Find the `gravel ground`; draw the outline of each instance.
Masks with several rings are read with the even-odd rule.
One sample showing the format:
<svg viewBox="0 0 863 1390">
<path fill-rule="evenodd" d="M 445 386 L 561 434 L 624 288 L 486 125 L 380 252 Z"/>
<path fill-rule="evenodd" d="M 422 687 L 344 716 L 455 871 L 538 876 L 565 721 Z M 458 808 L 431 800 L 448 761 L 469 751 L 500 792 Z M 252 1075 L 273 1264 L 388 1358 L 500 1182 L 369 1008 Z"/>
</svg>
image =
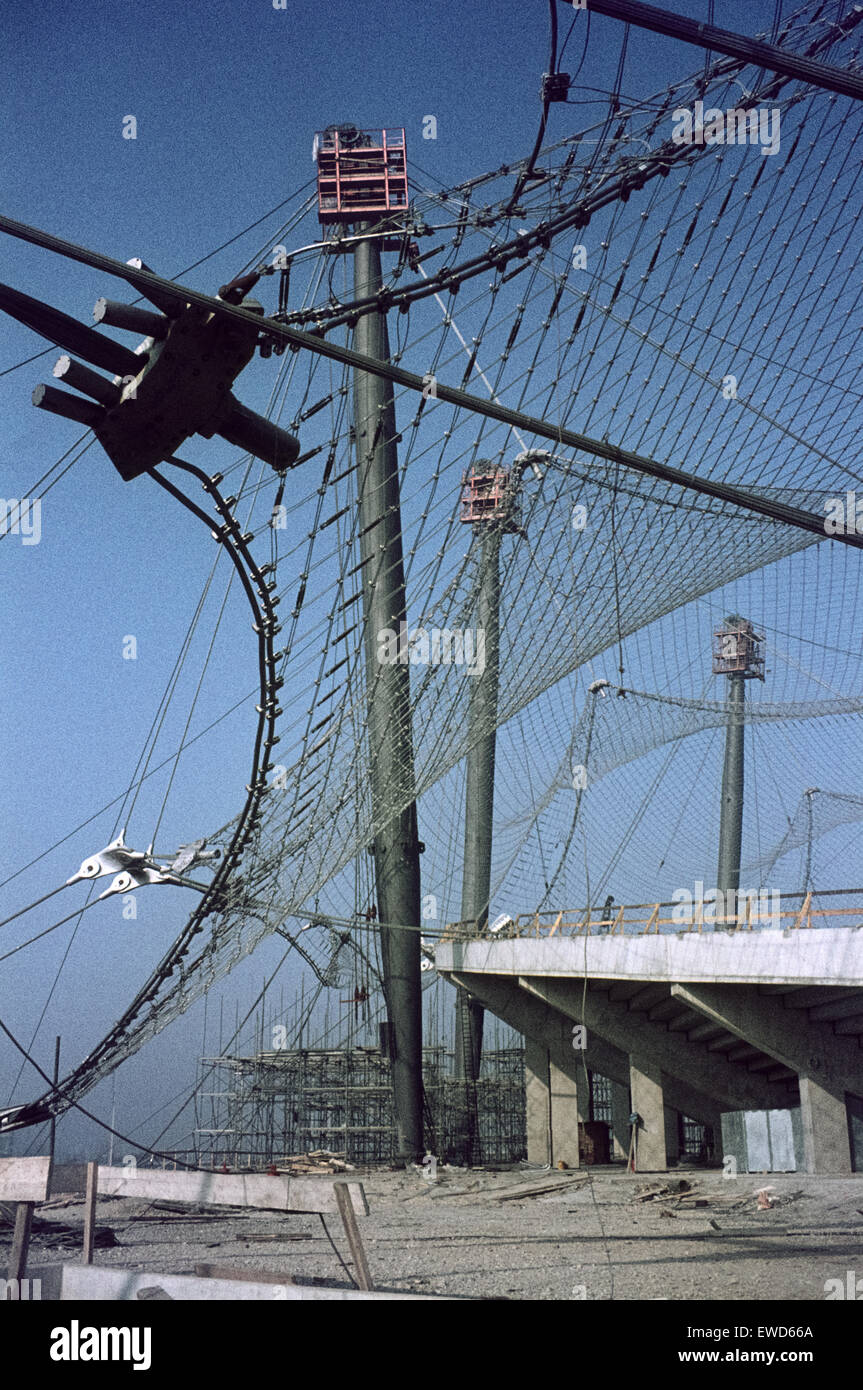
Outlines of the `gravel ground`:
<svg viewBox="0 0 863 1390">
<path fill-rule="evenodd" d="M 666 1175 L 631 1175 L 613 1167 L 552 1174 L 543 1171 L 440 1168 L 434 1184 L 414 1170 L 351 1174 L 364 1182 L 371 1214 L 359 1222 L 376 1288 L 476 1298 L 504 1297 L 521 1300 L 824 1300 L 826 1280 L 863 1276 L 863 1177 L 833 1178 L 798 1175 L 743 1175 L 729 1182 L 718 1172 L 676 1170 Z M 99 1226 L 113 1229 L 118 1245 L 96 1250 L 96 1263 L 148 1272 L 193 1273 L 197 1262 L 228 1264 L 252 1271 L 289 1273 L 299 1282 L 345 1287 L 350 1281 L 317 1216 L 285 1216 L 268 1213 L 171 1213 L 141 1202 L 99 1200 Z M 38 1265 L 79 1259 L 80 1242 L 61 1245 L 38 1233 L 31 1248 L 30 1277 L 38 1277 Z M 675 1187 L 683 1178 L 704 1206 L 679 1206 L 676 1192 L 641 1203 L 637 1194 L 646 1188 Z M 82 1229 L 83 1202 L 36 1210 L 45 1219 Z M 533 1180 L 559 1183 L 556 1190 L 541 1196 L 499 1200 L 506 1190 Z M 351 1261 L 339 1220 L 329 1216 L 326 1223 L 348 1269 Z M 774 1208 L 758 1211 L 755 1193 L 764 1184 L 773 1188 Z M 0 1232 L 0 1245 L 11 1243 L 9 1230 Z"/>
</svg>

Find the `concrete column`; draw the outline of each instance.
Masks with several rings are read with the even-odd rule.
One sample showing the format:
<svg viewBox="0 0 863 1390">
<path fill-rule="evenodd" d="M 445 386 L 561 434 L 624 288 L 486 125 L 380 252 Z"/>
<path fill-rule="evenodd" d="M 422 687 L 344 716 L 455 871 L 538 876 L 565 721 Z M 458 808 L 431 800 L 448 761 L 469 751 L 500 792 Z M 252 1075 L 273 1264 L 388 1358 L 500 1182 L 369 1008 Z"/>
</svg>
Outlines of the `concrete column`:
<svg viewBox="0 0 863 1390">
<path fill-rule="evenodd" d="M 612 1158 L 626 1160 L 628 1152 L 630 1135 L 629 1116 L 631 1112 L 629 1090 L 628 1086 L 613 1081 L 611 1085 L 612 1135 Z"/>
<path fill-rule="evenodd" d="M 476 973 L 465 975 L 453 970 L 446 977 L 468 989 L 491 1011 L 523 1035 L 528 1035 L 549 1045 L 554 1041 L 571 1048 L 572 1015 L 552 1006 L 505 977 Z M 621 1045 L 610 1042 L 604 1037 L 598 1021 L 588 1032 L 588 1047 L 576 1057 L 580 1068 L 582 1055 L 591 1073 L 596 1070 L 622 1087 L 623 1096 L 620 1101 L 619 1140 L 623 1148 L 623 1158 L 628 1153 L 629 1137 L 628 1127 L 630 1070 L 629 1057 L 631 1051 L 644 1051 L 618 1029 Z M 709 1081 L 705 1072 L 704 1089 L 697 1089 L 674 1071 L 681 1066 L 679 1041 L 676 1054 L 664 1052 L 656 1058 L 662 1069 L 665 1102 L 702 1123 L 718 1124 L 716 1072 L 712 1067 Z M 726 1101 L 725 1108 L 754 1108 L 752 1093 L 746 1093 L 732 1103 Z M 779 1103 L 774 1091 L 765 1088 L 761 1103 L 766 1109 Z M 720 1054 L 710 1054 L 712 1063 Z"/>
<path fill-rule="evenodd" d="M 590 1073 L 583 1064 L 580 1054 L 576 1053 L 576 1080 L 578 1121 L 583 1124 L 591 1121 L 591 1092 Z"/>
<path fill-rule="evenodd" d="M 667 1163 L 672 1166 L 676 1163 L 680 1155 L 679 1124 L 679 1112 L 668 1106 L 664 1106 L 664 1115 L 665 1140 Z"/>
<path fill-rule="evenodd" d="M 550 1164 L 551 1132 L 549 1065 L 549 1050 L 529 1036 L 525 1036 L 525 1084 L 527 1147 L 528 1162 L 542 1164 Z"/>
<path fill-rule="evenodd" d="M 553 1049 L 550 1053 L 551 1161 L 554 1167 L 561 1160 L 570 1168 L 580 1167 L 578 1123 L 585 1105 L 589 1109 L 589 1090 L 585 1101 L 584 1069 L 558 1049 Z"/>
<path fill-rule="evenodd" d="M 844 1091 L 830 1090 L 810 1077 L 800 1074 L 799 1078 L 805 1171 L 809 1173 L 830 1174 L 851 1174 L 852 1166 L 847 1110 Z"/>
<path fill-rule="evenodd" d="M 632 1055 L 648 1060 L 677 1084 L 683 1076 L 688 1089 L 702 1093 L 700 1102 L 693 1096 L 694 1106 L 682 1098 L 678 1109 L 700 1119 L 706 1097 L 713 1097 L 711 1109 L 718 1105 L 728 1109 L 776 1108 L 781 1092 L 766 1080 L 701 1045 L 684 1047 L 679 1036 L 622 1003 L 611 1000 L 610 995 L 589 989 L 585 998 L 582 981 L 573 977 L 518 976 L 519 988 L 588 1028 L 588 1038 L 597 1037 Z M 690 989 L 703 993 L 705 986 L 684 987 L 673 984 L 669 988 L 673 995 L 689 996 Z M 477 976 L 454 971 L 459 981 L 469 982 Z M 614 1075 L 614 1069 L 603 1066 L 597 1058 L 594 1064 L 609 1075 Z M 702 1013 L 700 1004 L 694 1002 L 692 1007 Z"/>
<path fill-rule="evenodd" d="M 630 1082 L 633 1111 L 641 1117 L 637 1140 L 637 1172 L 661 1172 L 667 1169 L 666 1152 L 664 1103 L 661 1071 L 656 1064 L 645 1060 L 641 1057 L 630 1056 Z"/>
<path fill-rule="evenodd" d="M 562 1160 L 571 1168 L 579 1167 L 578 1123 L 580 1115 L 578 1061 L 568 1055 L 566 1048 L 558 1045 L 548 1048 L 525 1036 L 525 1080 L 528 1162 L 553 1165 Z M 582 1072 L 581 1092 L 583 1105 L 584 1089 Z"/>
</svg>

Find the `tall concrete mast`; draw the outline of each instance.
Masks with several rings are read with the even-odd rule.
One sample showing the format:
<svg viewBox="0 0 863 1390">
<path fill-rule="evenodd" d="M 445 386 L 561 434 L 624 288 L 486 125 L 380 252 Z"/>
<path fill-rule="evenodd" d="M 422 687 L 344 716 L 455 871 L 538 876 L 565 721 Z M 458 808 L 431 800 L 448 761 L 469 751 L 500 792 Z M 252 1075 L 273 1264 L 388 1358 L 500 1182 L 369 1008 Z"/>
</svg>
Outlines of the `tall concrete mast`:
<svg viewBox="0 0 863 1390">
<path fill-rule="evenodd" d="M 398 1152 L 404 1160 L 417 1160 L 423 1156 L 420 855 L 415 798 L 409 665 L 380 660 L 382 633 L 402 631 L 406 610 L 395 407 L 391 382 L 356 368 L 354 376 L 355 434 L 370 767 L 370 789 L 374 832 L 373 853 Z M 391 239 L 400 246 L 408 200 L 404 131 L 362 131 L 347 125 L 330 127 L 316 137 L 319 221 L 353 226 L 354 293 L 357 299 L 377 296 L 382 288 L 381 245 Z M 382 362 L 390 359 L 386 309 L 375 307 L 359 316 L 354 333 L 354 349 Z"/>
<path fill-rule="evenodd" d="M 726 676 L 729 682 L 727 701 L 728 712 L 721 796 L 720 831 L 716 888 L 726 894 L 739 891 L 740 883 L 744 785 L 745 681 L 754 678 L 764 679 L 764 659 L 761 651 L 762 637 L 755 633 L 751 622 L 732 614 L 714 634 L 713 671 Z"/>
<path fill-rule="evenodd" d="M 384 990 L 391 1029 L 393 1090 L 399 1156 L 410 1160 L 423 1154 L 422 1097 L 422 1029 L 419 925 L 421 918 L 419 851 L 414 779 L 409 665 L 379 663 L 380 635 L 387 630 L 400 634 L 406 610 L 395 413 L 391 384 L 359 369 L 355 374 L 355 422 L 364 613 L 364 640 L 369 698 L 368 711 L 371 793 L 375 834 L 373 848 L 381 938 Z M 357 299 L 377 294 L 382 285 L 379 241 L 357 241 L 354 251 L 354 292 Z M 386 313 L 375 309 L 359 318 L 354 335 L 354 348 L 372 357 L 390 359 Z"/>
<path fill-rule="evenodd" d="M 477 579 L 476 627 L 473 650 L 482 650 L 484 659 L 476 674 L 464 677 L 470 681 L 469 701 L 461 920 L 475 924 L 475 931 L 482 932 L 487 926 L 490 901 L 496 729 L 499 677 L 500 590 L 499 562 L 501 538 L 504 531 L 518 531 L 517 506 L 520 473 L 481 459 L 464 478 L 461 519 L 481 533 Z M 455 1072 L 457 1080 L 475 1084 L 480 1074 L 484 1010 L 462 987 L 457 989 L 456 1004 Z M 466 1162 L 473 1162 L 477 1132 L 475 1096 L 466 1096 L 463 1155 Z"/>
</svg>

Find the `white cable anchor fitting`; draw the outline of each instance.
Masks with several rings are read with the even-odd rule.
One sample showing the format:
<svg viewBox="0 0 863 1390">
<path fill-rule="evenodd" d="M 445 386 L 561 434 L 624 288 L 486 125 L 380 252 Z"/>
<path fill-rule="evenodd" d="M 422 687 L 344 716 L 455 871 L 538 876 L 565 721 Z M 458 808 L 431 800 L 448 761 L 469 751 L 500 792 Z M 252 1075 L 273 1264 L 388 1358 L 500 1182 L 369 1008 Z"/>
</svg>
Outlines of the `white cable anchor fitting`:
<svg viewBox="0 0 863 1390">
<path fill-rule="evenodd" d="M 131 850 L 126 847 L 124 839 L 125 828 L 113 842 L 93 856 L 83 861 L 78 872 L 65 881 L 67 886 L 84 879 L 93 879 L 123 870 L 131 870 L 143 865 L 149 856 L 143 852 Z"/>
<path fill-rule="evenodd" d="M 139 887 L 154 883 L 161 884 L 173 884 L 183 886 L 181 880 L 175 876 L 161 869 L 156 865 L 142 864 L 117 874 L 108 888 L 98 896 L 100 900 L 119 893 L 127 893 Z"/>
<path fill-rule="evenodd" d="M 86 879 L 93 879 L 111 874 L 116 875 L 109 887 L 99 896 L 100 900 L 115 894 L 129 892 L 138 887 L 150 884 L 169 884 L 187 886 L 178 874 L 195 863 L 221 858 L 219 850 L 202 852 L 207 840 L 201 839 L 180 847 L 172 862 L 166 866 L 161 866 L 152 858 L 153 844 L 145 852 L 132 850 L 125 845 L 123 828 L 115 841 L 82 863 L 78 872 L 65 881 L 67 885 Z M 203 891 L 205 885 L 194 885 Z"/>
</svg>

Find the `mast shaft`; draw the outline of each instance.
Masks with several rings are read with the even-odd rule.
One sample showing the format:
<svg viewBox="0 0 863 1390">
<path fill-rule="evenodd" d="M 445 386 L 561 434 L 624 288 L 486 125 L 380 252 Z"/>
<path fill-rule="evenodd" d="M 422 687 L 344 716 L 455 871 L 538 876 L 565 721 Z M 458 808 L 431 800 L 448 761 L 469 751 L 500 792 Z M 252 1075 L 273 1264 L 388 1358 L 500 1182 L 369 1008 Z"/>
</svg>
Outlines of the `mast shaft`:
<svg viewBox="0 0 863 1390">
<path fill-rule="evenodd" d="M 364 638 L 368 695 L 368 722 L 376 888 L 381 937 L 384 992 L 389 1016 L 394 1103 L 399 1156 L 412 1161 L 423 1155 L 422 1094 L 422 1028 L 420 956 L 420 874 L 413 762 L 409 665 L 379 661 L 382 633 L 400 633 L 407 616 L 401 526 L 395 410 L 391 385 L 381 377 L 358 369 L 354 375 L 356 448 L 358 463 L 359 523 L 363 582 Z M 382 362 L 390 358 L 386 314 L 375 309 L 359 318 L 354 335 L 355 349 Z M 358 241 L 353 252 L 355 296 L 374 295 L 381 287 L 380 251 L 377 241 Z"/>
<path fill-rule="evenodd" d="M 728 715 L 722 782 L 719 850 L 717 876 L 717 889 L 726 892 L 739 889 L 740 881 L 744 786 L 744 720 L 745 676 L 741 673 L 729 676 Z"/>
<path fill-rule="evenodd" d="M 501 529 L 497 526 L 483 528 L 478 583 L 476 650 L 482 633 L 485 666 L 477 675 L 465 677 L 471 681 L 469 708 L 461 920 L 475 922 L 479 932 L 487 925 L 490 897 L 496 730 L 499 675 L 499 621 L 500 593 L 499 560 Z M 455 1075 L 459 1080 L 476 1081 L 480 1071 L 484 1010 L 459 987 L 457 1002 Z"/>
</svg>

